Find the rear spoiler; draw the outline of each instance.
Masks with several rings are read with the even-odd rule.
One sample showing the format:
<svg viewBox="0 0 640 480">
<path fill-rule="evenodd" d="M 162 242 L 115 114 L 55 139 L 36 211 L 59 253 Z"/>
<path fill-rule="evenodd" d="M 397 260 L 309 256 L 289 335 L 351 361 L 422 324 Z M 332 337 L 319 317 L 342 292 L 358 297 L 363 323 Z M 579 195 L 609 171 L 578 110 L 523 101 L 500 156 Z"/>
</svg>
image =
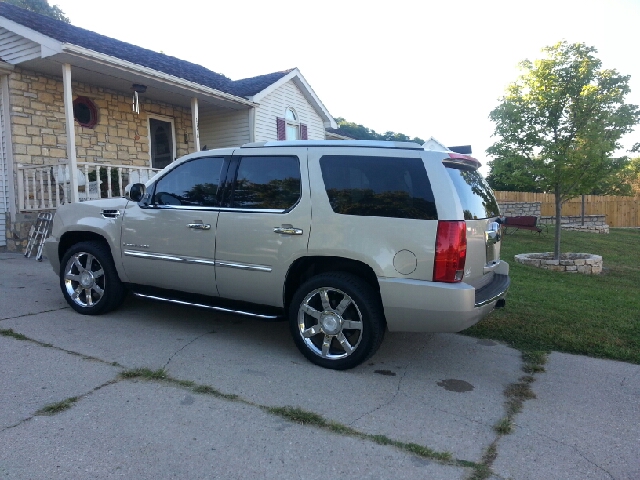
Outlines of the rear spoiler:
<svg viewBox="0 0 640 480">
<path fill-rule="evenodd" d="M 442 160 L 444 164 L 455 165 L 470 167 L 477 170 L 482 164 L 476 159 L 468 155 L 451 152 L 448 154 L 449 158 L 445 158 Z"/>
</svg>

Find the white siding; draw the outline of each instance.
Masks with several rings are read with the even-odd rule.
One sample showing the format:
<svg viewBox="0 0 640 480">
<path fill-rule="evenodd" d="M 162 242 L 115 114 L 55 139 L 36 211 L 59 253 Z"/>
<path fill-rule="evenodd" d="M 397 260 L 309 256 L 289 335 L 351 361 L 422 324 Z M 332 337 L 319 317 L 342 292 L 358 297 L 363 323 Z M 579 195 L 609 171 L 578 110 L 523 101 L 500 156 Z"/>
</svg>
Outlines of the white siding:
<svg viewBox="0 0 640 480">
<path fill-rule="evenodd" d="M 256 108 L 256 142 L 264 141 L 277 140 L 276 117 L 284 117 L 286 108 L 291 107 L 295 110 L 298 115 L 300 122 L 307 125 L 308 130 L 307 135 L 310 140 L 325 140 L 325 131 L 322 119 L 315 110 L 308 102 L 296 85 L 291 80 L 266 96 Z"/>
<path fill-rule="evenodd" d="M 6 214 L 9 210 L 8 170 L 5 152 L 6 152 L 6 145 L 3 103 L 3 96 L 0 89 L 0 247 L 6 246 Z"/>
<path fill-rule="evenodd" d="M 0 26 L 0 58 L 10 64 L 17 64 L 31 59 L 40 58 L 41 54 L 41 48 L 39 44 L 14 33 Z"/>
<path fill-rule="evenodd" d="M 222 112 L 208 113 L 200 112 L 199 119 L 199 124 L 200 142 L 201 148 L 207 147 L 207 149 L 238 146 L 250 142 L 249 121 L 249 109 L 245 110 L 227 110 Z"/>
</svg>

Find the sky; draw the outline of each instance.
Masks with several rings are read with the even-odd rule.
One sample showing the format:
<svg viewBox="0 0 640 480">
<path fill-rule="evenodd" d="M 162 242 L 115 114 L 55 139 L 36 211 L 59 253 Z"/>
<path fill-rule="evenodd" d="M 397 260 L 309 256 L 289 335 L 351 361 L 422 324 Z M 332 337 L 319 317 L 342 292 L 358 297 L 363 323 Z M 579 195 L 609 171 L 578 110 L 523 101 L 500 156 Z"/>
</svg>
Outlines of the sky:
<svg viewBox="0 0 640 480">
<path fill-rule="evenodd" d="M 486 149 L 493 144 L 493 124 L 487 116 L 497 105 L 508 84 L 517 79 L 520 60 L 542 58 L 541 49 L 559 41 L 580 42 L 596 47 L 604 68 L 611 68 L 631 77 L 627 101 L 640 106 L 640 0 L 449 0 L 441 1 L 281 0 L 274 2 L 250 0 L 217 1 L 185 0 L 168 2 L 141 0 L 48 0 L 62 9 L 73 25 L 202 65 L 234 80 L 297 67 L 331 114 L 380 132 L 392 131 L 423 138 L 433 137 L 445 145 L 471 145 L 475 157 L 487 164 Z M 622 139 L 625 149 L 640 141 L 640 126 Z"/>
</svg>

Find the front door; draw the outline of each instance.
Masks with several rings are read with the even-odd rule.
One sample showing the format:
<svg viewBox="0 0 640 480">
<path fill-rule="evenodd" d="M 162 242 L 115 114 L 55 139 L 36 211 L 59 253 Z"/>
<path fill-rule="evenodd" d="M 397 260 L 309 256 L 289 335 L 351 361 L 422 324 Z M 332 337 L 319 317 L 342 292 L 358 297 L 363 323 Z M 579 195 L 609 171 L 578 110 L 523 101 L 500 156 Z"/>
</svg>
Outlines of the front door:
<svg viewBox="0 0 640 480">
<path fill-rule="evenodd" d="M 159 179 L 149 190 L 153 195 L 148 205 L 130 202 L 124 214 L 122 236 L 123 263 L 129 282 L 212 296 L 217 296 L 214 261 L 215 235 L 219 203 L 217 197 L 221 170 L 224 163 L 224 157 L 201 157 L 182 163 Z"/>
<path fill-rule="evenodd" d="M 174 149 L 173 126 L 171 122 L 159 120 L 151 117 L 149 121 L 151 157 L 153 168 L 162 169 L 171 163 L 174 159 Z"/>
<path fill-rule="evenodd" d="M 249 148 L 235 151 L 229 174 L 233 188 L 224 192 L 232 192 L 219 216 L 216 237 L 216 281 L 221 297 L 278 307 L 282 306 L 284 281 L 289 267 L 294 260 L 306 252 L 310 229 L 311 211 L 305 148 L 292 148 L 283 155 L 282 150 L 260 149 L 259 154 Z"/>
</svg>

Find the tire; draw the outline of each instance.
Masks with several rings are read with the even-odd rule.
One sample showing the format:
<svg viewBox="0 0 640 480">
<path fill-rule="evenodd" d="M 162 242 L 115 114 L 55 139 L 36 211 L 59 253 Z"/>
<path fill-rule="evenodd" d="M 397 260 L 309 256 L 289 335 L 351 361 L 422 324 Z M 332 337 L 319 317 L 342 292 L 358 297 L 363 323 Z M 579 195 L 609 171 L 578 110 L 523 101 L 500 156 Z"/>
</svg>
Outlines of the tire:
<svg viewBox="0 0 640 480">
<path fill-rule="evenodd" d="M 365 361 L 377 351 L 383 339 L 386 326 L 381 302 L 378 293 L 363 280 L 351 274 L 339 272 L 329 272 L 312 277 L 296 291 L 289 309 L 289 320 L 290 328 L 295 344 L 304 356 L 313 363 L 328 369 L 343 370 L 353 368 Z"/>
<path fill-rule="evenodd" d="M 73 309 L 79 313 L 87 315 L 96 315 L 108 312 L 120 306 L 126 296 L 126 290 L 119 278 L 108 246 L 99 242 L 88 241 L 75 244 L 66 251 L 62 259 L 60 274 L 60 286 L 65 299 Z"/>
</svg>

